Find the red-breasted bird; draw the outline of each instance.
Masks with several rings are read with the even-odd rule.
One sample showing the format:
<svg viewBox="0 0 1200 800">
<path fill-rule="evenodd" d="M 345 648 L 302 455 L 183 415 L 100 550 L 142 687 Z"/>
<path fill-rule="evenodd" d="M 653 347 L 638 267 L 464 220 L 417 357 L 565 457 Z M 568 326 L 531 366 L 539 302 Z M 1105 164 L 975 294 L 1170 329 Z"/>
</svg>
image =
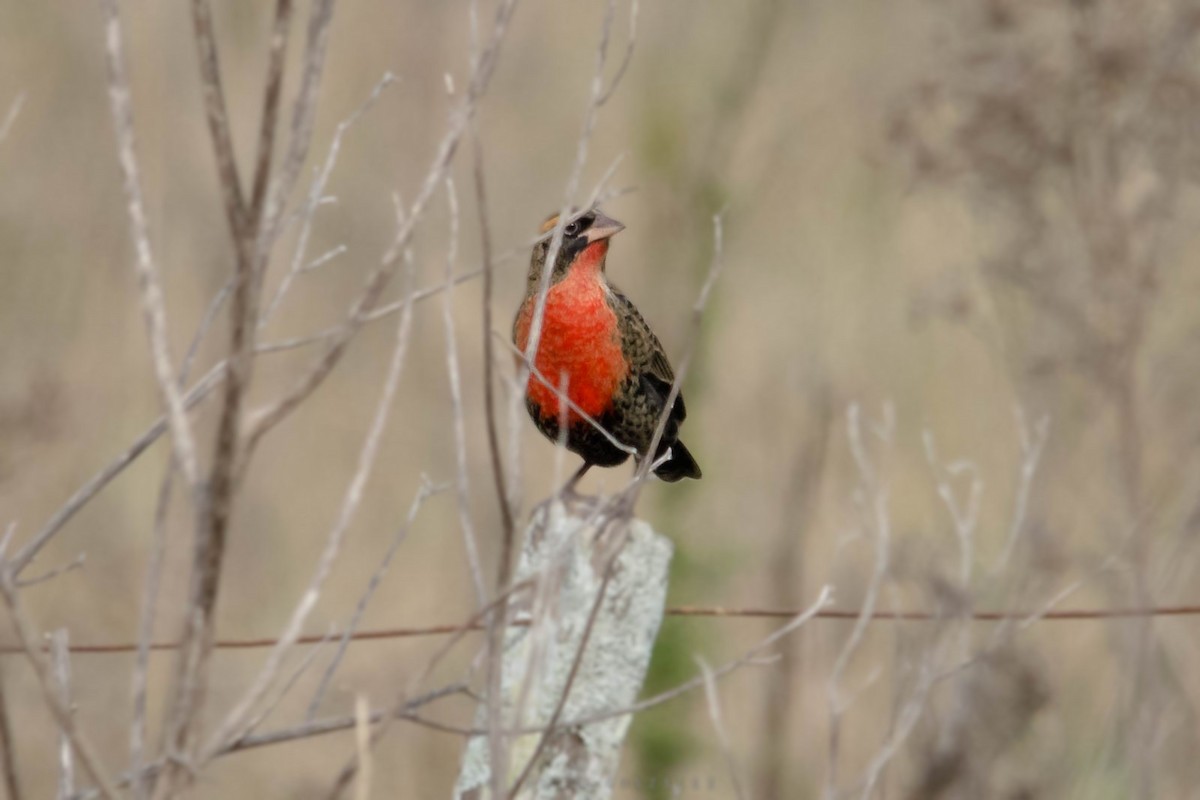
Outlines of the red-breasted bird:
<svg viewBox="0 0 1200 800">
<path fill-rule="evenodd" d="M 581 456 L 585 463 L 568 484 L 569 490 L 592 465 L 610 467 L 622 464 L 630 457 L 577 411 L 582 410 L 618 441 L 637 450 L 644 458 L 674 381 L 674 374 L 660 342 L 631 301 L 609 282 L 604 271 L 611 238 L 625 227 L 594 208 L 572 219 L 564 228 L 561 246 L 551 272 L 535 366 L 541 377 L 531 373 L 526 386 L 526 406 L 537 428 L 552 441 L 559 441 L 560 420 L 567 419 L 566 447 Z M 681 393 L 673 403 L 653 460 L 657 461 L 670 449 L 670 456 L 653 471 L 666 482 L 701 477 L 701 469 L 677 435 L 687 412 Z M 526 349 L 550 242 L 543 241 L 534 246 L 524 296 L 513 324 L 513 341 L 523 353 Z M 557 213 L 543 222 L 541 233 L 551 232 L 558 223 Z M 563 380 L 569 402 L 564 410 L 560 403 Z"/>
</svg>

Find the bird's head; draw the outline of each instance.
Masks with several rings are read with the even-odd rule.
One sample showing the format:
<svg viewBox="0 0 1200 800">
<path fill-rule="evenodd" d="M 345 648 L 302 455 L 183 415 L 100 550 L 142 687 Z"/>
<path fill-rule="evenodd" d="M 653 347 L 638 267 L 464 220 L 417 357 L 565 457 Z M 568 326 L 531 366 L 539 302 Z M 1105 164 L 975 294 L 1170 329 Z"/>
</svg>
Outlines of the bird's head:
<svg viewBox="0 0 1200 800">
<path fill-rule="evenodd" d="M 607 216 L 598 209 L 593 208 L 581 213 L 574 210 L 563 230 L 563 239 L 551 273 L 551 284 L 556 283 L 564 278 L 573 267 L 584 267 L 602 271 L 610 237 L 624 229 L 624 225 Z M 534 245 L 527 281 L 527 292 L 533 292 L 537 290 L 550 248 L 550 236 Z M 559 222 L 559 215 L 555 212 L 543 222 L 540 231 L 543 235 L 551 233 Z"/>
</svg>

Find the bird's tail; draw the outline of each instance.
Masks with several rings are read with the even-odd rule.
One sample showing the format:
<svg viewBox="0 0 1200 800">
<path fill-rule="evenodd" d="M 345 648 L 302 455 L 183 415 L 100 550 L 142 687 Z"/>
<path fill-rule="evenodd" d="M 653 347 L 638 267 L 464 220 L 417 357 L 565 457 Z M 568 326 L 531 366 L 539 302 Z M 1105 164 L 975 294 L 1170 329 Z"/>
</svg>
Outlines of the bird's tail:
<svg viewBox="0 0 1200 800">
<path fill-rule="evenodd" d="M 671 454 L 670 458 L 659 466 L 654 472 L 661 479 L 667 482 L 675 482 L 685 478 L 700 479 L 702 474 L 699 466 L 689 451 L 681 441 L 677 440 L 667 445 L 660 445 L 659 456 L 669 447 Z"/>
</svg>

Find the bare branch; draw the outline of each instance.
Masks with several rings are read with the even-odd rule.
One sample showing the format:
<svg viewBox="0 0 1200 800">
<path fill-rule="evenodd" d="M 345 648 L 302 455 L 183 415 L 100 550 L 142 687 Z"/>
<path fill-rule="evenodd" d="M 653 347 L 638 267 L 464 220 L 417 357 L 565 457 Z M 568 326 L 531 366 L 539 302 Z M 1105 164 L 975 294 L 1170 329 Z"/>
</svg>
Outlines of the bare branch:
<svg viewBox="0 0 1200 800">
<path fill-rule="evenodd" d="M 343 716 L 309 721 L 293 727 L 260 734 L 247 735 L 224 747 L 217 755 L 221 756 L 250 749 L 290 742 L 350 729 L 356 726 L 358 720 L 353 716 Z M 393 709 L 392 713 L 402 718 L 415 713 L 417 709 L 444 697 L 467 692 L 467 687 L 459 682 L 414 698 L 398 710 Z M 368 719 L 371 724 L 377 724 L 389 715 L 387 711 L 375 710 L 369 714 Z"/>
<path fill-rule="evenodd" d="M 959 581 L 964 590 L 970 585 L 974 558 L 974 532 L 977 527 L 984 484 L 978 466 L 973 462 L 966 460 L 958 460 L 945 464 L 940 461 L 932 432 L 927 429 L 922 432 L 922 439 L 927 461 L 930 467 L 938 494 L 950 515 L 959 545 L 960 555 Z M 965 504 L 957 497 L 950 480 L 964 475 L 971 477 Z"/>
<path fill-rule="evenodd" d="M 620 84 L 631 62 L 637 37 L 637 23 L 640 4 L 639 0 L 631 0 L 630 6 L 629 27 L 627 45 L 621 61 L 607 89 L 597 99 L 598 106 L 606 104 Z"/>
<path fill-rule="evenodd" d="M 78 726 L 70 707 L 64 700 L 54 673 L 52 664 L 40 645 L 40 637 L 22 604 L 19 592 L 14 583 L 11 567 L 7 564 L 0 564 L 0 593 L 3 597 L 21 646 L 37 677 L 44 701 L 57 723 L 63 735 L 67 737 L 85 771 L 97 786 L 101 795 L 109 800 L 116 800 L 119 796 L 114 784 L 91 741 Z"/>
<path fill-rule="evenodd" d="M 166 549 L 166 523 L 172 494 L 174 471 L 168 468 L 160 484 L 154 518 L 151 548 L 143 588 L 139 614 L 137 651 L 132 672 L 131 687 L 133 714 L 130 729 L 130 747 L 131 767 L 136 778 L 133 786 L 136 796 L 147 797 L 150 787 L 146 781 L 151 777 L 142 773 L 145 757 L 147 706 L 147 680 L 161 578 Z"/>
<path fill-rule="evenodd" d="M 251 446 L 239 447 L 244 401 L 250 387 L 261 283 L 279 214 L 307 151 L 318 83 L 323 64 L 333 0 L 318 0 L 312 6 L 301 88 L 295 107 L 291 139 L 281 174 L 274 182 L 268 196 L 261 193 L 269 173 L 283 55 L 290 4 L 279 4 L 267 84 L 267 107 L 263 109 L 263 135 L 259 154 L 258 201 L 266 207 L 246 209 L 238 178 L 219 73 L 211 13 L 207 0 L 193 0 L 192 7 L 206 107 L 236 254 L 228 371 L 216 436 L 216 449 L 208 482 L 208 495 L 197 524 L 191 587 L 184 636 L 176 676 L 176 691 L 165 729 L 168 748 L 183 754 L 191 748 L 198 733 L 199 711 L 206 693 L 209 656 L 211 652 L 213 617 L 232 506 L 242 471 L 252 452 Z M 156 795 L 169 795 L 179 771 L 173 763 L 161 778 Z"/>
<path fill-rule="evenodd" d="M 1024 527 L 1033 482 L 1044 448 L 1049 436 L 1050 420 L 1048 415 L 1041 416 L 1031 429 L 1022 406 L 1017 405 L 1014 409 L 1014 415 L 1017 423 L 1021 452 L 1021 458 L 1013 514 L 1004 548 L 993 571 L 998 574 L 1006 568 L 1010 561 Z"/>
<path fill-rule="evenodd" d="M 726 761 L 735 796 L 740 800 L 747 800 L 743 782 L 734 757 L 727 732 L 725 728 L 722 716 L 719 696 L 712 671 L 703 658 L 696 655 L 695 659 L 701 671 L 701 676 L 704 682 L 707 709 L 723 755 Z"/>
<path fill-rule="evenodd" d="M 310 702 L 306 716 L 306 721 L 313 721 L 329 685 L 357 630 L 367 606 L 381 582 L 401 544 L 406 540 L 409 532 L 425 502 L 448 488 L 448 484 L 430 485 L 423 475 L 421 486 L 411 504 L 405 520 L 397 530 L 379 566 L 373 574 L 357 604 L 340 638 L 338 648 L 322 676 Z"/>
<path fill-rule="evenodd" d="M 14 572 L 19 573 L 34 559 L 37 554 L 79 511 L 141 455 L 169 429 L 165 415 L 156 420 L 121 453 L 79 488 L 51 517 L 38 532 L 11 560 Z M 184 408 L 189 411 L 226 380 L 227 361 L 221 361 L 211 368 L 183 397 Z M 414 292 L 402 299 L 377 309 L 365 317 L 365 322 L 375 322 L 400 311 L 410 302 L 414 304 L 437 295 L 448 287 L 446 283 L 440 283 Z M 310 336 L 259 345 L 254 352 L 260 354 L 279 352 L 329 340 L 341 332 L 339 327 Z M 451 283 L 457 285 L 480 276 L 482 272 L 477 270 L 457 276 Z M 227 294 L 233 288 L 230 282 L 222 291 Z M 497 264 L 507 256 L 497 257 Z M 185 356 L 185 364 L 191 362 Z"/>
<path fill-rule="evenodd" d="M 243 198 L 220 73 L 219 60 L 213 27 L 212 10 L 208 0 L 191 0 L 194 35 L 197 47 L 206 116 L 215 156 L 226 215 L 232 236 L 236 243 L 243 239 L 248 223 L 246 206 Z"/>
<path fill-rule="evenodd" d="M 283 75 L 292 9 L 292 0 L 277 0 L 269 47 L 269 63 L 262 107 L 263 112 L 260 128 L 255 172 L 251 195 L 250 209 L 251 225 L 256 225 L 265 201 L 267 185 L 272 162 L 276 128 L 283 83 Z"/>
<path fill-rule="evenodd" d="M 461 625 L 456 628 L 449 639 L 430 658 L 423 669 L 412 677 L 391 706 L 392 711 L 379 719 L 372 734 L 371 747 L 376 746 L 388 732 L 393 719 L 411 719 L 412 715 L 404 712 L 416 690 L 468 632 L 476 628 L 493 613 L 501 603 L 508 603 L 513 596 L 530 588 L 530 580 L 522 580 L 503 591 L 485 607 L 480 609 Z M 330 794 L 336 798 L 353 779 L 357 769 L 357 762 L 353 758 L 338 775 Z"/>
<path fill-rule="evenodd" d="M 8 800 L 20 800 L 23 796 L 17 770 L 16 741 L 14 737 L 9 710 L 7 677 L 5 667 L 0 663 L 0 767 L 3 771 L 3 783 Z"/>
<path fill-rule="evenodd" d="M 737 658 L 711 671 L 713 678 L 719 679 L 745 666 L 756 664 L 761 660 L 764 652 L 817 616 L 829 603 L 832 596 L 832 588 L 825 585 L 812 605 L 781 628 L 773 632 Z M 684 683 L 646 699 L 622 708 L 567 719 L 558 724 L 559 729 L 575 728 L 620 716 L 633 715 L 673 700 L 704 685 L 704 677 L 699 675 Z M 456 726 L 440 723 L 410 715 L 401 717 L 396 718 L 401 718 L 447 732 L 471 737 L 486 736 L 490 732 L 485 728 Z M 503 735 L 512 736 L 542 733 L 547 729 L 545 725 L 515 727 L 501 731 Z"/>
<path fill-rule="evenodd" d="M 357 723 L 356 717 L 352 715 L 326 718 L 291 727 L 260 734 L 248 735 L 222 749 L 216 756 L 221 757 L 235 753 L 302 740 L 353 729 Z M 457 683 L 437 689 L 410 701 L 400 713 L 406 718 L 414 715 L 418 709 L 439 699 L 457 694 L 471 694 L 465 684 Z M 148 780 L 163 770 L 166 761 L 160 760 L 153 764 L 147 765 L 139 771 L 132 771 L 122 774 L 118 786 L 132 785 L 139 780 Z M 77 793 L 71 800 L 90 800 L 100 795 L 99 791 L 85 790 Z M 372 710 L 366 719 L 373 725 L 385 718 L 387 712 L 380 710 Z"/>
<path fill-rule="evenodd" d="M 315 647 L 311 648 L 292 671 L 288 678 L 282 683 L 273 700 L 266 702 L 260 712 L 247 722 L 242 739 L 250 735 L 269 717 L 316 660 L 324 648 L 332 639 L 336 630 L 331 626 Z"/>
<path fill-rule="evenodd" d="M 469 476 L 467 466 L 465 422 L 453 311 L 453 292 L 449 289 L 442 294 L 442 315 L 450 393 L 455 447 L 457 509 L 469 570 L 479 606 L 487 603 L 487 592 L 484 582 L 477 541 L 469 505 Z M 459 213 L 455 183 L 448 177 L 445 182 L 450 220 L 449 242 L 445 270 L 447 286 L 451 283 L 457 254 L 459 235 Z"/>
<path fill-rule="evenodd" d="M 859 473 L 860 487 L 857 498 L 864 521 L 864 527 L 873 534 L 874 564 L 863 601 L 851 632 L 839 652 L 826 682 L 826 691 L 830 712 L 829 739 L 829 765 L 825 795 L 830 798 L 836 796 L 843 715 L 846 703 L 842 683 L 847 666 L 860 647 L 867 628 L 875 614 L 879 594 L 889 569 L 891 534 L 889 485 L 882 480 L 868 452 L 863 437 L 863 429 L 858 404 L 851 404 L 847 416 L 848 436 L 852 458 Z M 894 415 L 888 405 L 884 413 L 884 423 L 871 429 L 885 445 L 890 445 L 894 432 Z"/>
<path fill-rule="evenodd" d="M 70 686 L 70 660 L 68 630 L 63 628 L 52 633 L 49 637 L 55 677 L 57 682 L 62 704 L 73 713 Z M 59 780 L 57 797 L 62 800 L 75 794 L 75 782 L 73 753 L 70 738 L 63 732 L 60 736 L 59 761 Z"/>
<path fill-rule="evenodd" d="M 724 209 L 713 216 L 713 254 L 706 277 L 692 310 L 691 329 L 687 345 L 677 367 L 671 389 L 663 404 L 652 438 L 629 486 L 623 493 L 623 502 L 631 509 L 651 471 L 655 466 L 652 456 L 656 452 L 688 371 L 705 309 L 712 290 L 723 266 L 723 221 Z"/>
<path fill-rule="evenodd" d="M 368 800 L 370 796 L 370 791 L 372 776 L 371 750 L 370 745 L 369 706 L 365 695 L 360 693 L 356 696 L 355 709 L 355 742 L 360 768 L 360 776 L 356 786 L 355 796 L 356 800 Z"/>
<path fill-rule="evenodd" d="M 342 334 L 344 328 L 340 324 L 315 333 L 256 345 L 256 354 L 267 354 L 288 351 L 328 341 Z M 448 283 L 444 282 L 412 292 L 411 299 L 414 303 L 435 296 L 448 289 L 482 276 L 482 270 L 477 269 L 456 276 Z M 410 300 L 407 296 L 394 302 L 379 306 L 363 317 L 364 324 L 378 321 L 401 311 Z"/>
<path fill-rule="evenodd" d="M 498 566 L 497 589 L 503 589 L 510 579 L 515 533 L 515 519 L 506 484 L 497 426 L 495 400 L 494 352 L 492 335 L 493 319 L 492 299 L 494 278 L 491 233 L 487 203 L 482 145 L 477 129 L 472 129 L 474 190 L 480 229 L 483 284 L 482 291 L 482 347 L 483 351 L 485 418 L 494 485 L 501 514 L 502 542 Z"/>
<path fill-rule="evenodd" d="M 246 438 L 246 450 L 250 453 L 264 434 L 291 414 L 328 377 L 370 312 L 374 310 L 384 290 L 394 274 L 401 254 L 408 244 L 416 225 L 437 188 L 442 182 L 464 133 L 491 78 L 504 36 L 517 0 L 503 0 L 497 8 L 494 26 L 489 42 L 473 71 L 470 83 L 450 121 L 449 127 L 439 146 L 419 191 L 378 267 L 372 274 L 343 322 L 328 338 L 324 351 L 316 358 L 308 371 L 280 398 L 266 408 L 259 411 L 249 423 Z"/>
<path fill-rule="evenodd" d="M 17 587 L 21 589 L 48 582 L 64 574 L 82 568 L 86 563 L 86 553 L 79 553 L 76 557 L 65 563 L 46 572 L 31 578 L 19 579 L 15 581 Z"/>
<path fill-rule="evenodd" d="M 257 216 L 258 224 L 257 261 L 261 262 L 273 245 L 280 216 L 294 188 L 311 143 L 318 91 L 324 67 L 334 0 L 314 0 L 310 12 L 305 53 L 303 59 L 301 83 L 293 109 L 288 149 L 278 174 L 274 179 L 262 213 Z"/>
<path fill-rule="evenodd" d="M 201 755 L 201 762 L 206 761 L 226 742 L 238 738 L 245 720 L 275 679 L 284 658 L 302 631 L 305 621 L 319 598 L 321 590 L 339 555 L 346 534 L 360 504 L 367 481 L 371 474 L 380 442 L 388 420 L 408 350 L 412 316 L 411 301 L 408 307 L 399 317 L 392 355 L 373 419 L 361 449 L 356 470 L 345 492 L 340 510 L 308 586 L 296 606 L 284 631 L 255 680 L 207 743 Z M 411 285 L 414 269 L 409 258 L 408 280 Z"/>
<path fill-rule="evenodd" d="M 130 728 L 130 747 L 131 763 L 134 774 L 149 779 L 141 770 L 145 758 L 147 678 L 162 570 L 166 547 L 166 522 L 173 489 L 174 469 L 168 468 L 160 484 L 154 517 L 151 550 L 145 578 L 139 616 L 137 653 L 132 671 L 131 688 L 133 716 Z M 193 364 L 200 347 L 214 324 L 221 308 L 233 292 L 234 282 L 232 278 L 226 282 L 209 303 L 198 325 L 180 367 L 180 373 L 177 383 L 181 390 L 185 387 Z M 142 780 L 136 780 L 133 787 L 138 797 L 146 797 L 150 786 Z"/>
<path fill-rule="evenodd" d="M 827 585 L 822 587 L 816 599 L 809 607 L 797 615 L 788 623 L 772 633 L 750 648 L 740 657 L 724 664 L 711 672 L 711 678 L 718 679 L 756 661 L 768 650 L 781 640 L 797 630 L 815 617 L 831 603 L 833 595 L 833 589 Z M 705 681 L 704 676 L 698 676 L 671 689 L 641 701 L 627 708 L 603 714 L 568 720 L 561 724 L 565 727 L 583 725 L 620 714 L 636 714 L 676 698 L 703 685 Z"/>
<path fill-rule="evenodd" d="M 136 254 L 135 265 L 141 298 L 141 303 L 151 347 L 153 367 L 171 431 L 176 459 L 191 489 L 195 491 L 199 484 L 199 468 L 194 438 L 181 395 L 174 383 L 174 370 L 171 365 L 164 296 L 150 241 L 134 141 L 134 128 L 130 86 L 126 70 L 123 38 L 116 0 L 101 0 L 106 16 L 106 48 L 110 107 L 113 117 L 131 232 Z M 24 564 L 20 563 L 16 565 L 17 572 Z"/>
<path fill-rule="evenodd" d="M 169 429 L 168 417 L 164 415 L 156 420 L 121 453 L 86 482 L 57 510 L 32 539 L 19 550 L 10 561 L 10 567 L 14 574 L 19 574 L 71 518 L 142 454 Z M 182 399 L 184 410 L 191 409 L 225 380 L 226 362 L 221 362 L 210 369 Z"/>
<path fill-rule="evenodd" d="M 332 257 L 328 253 L 315 262 L 306 264 L 305 260 L 314 217 L 324 195 L 325 190 L 340 153 L 343 140 L 346 134 L 376 102 L 384 90 L 397 80 L 389 71 L 377 83 L 365 101 L 346 118 L 339 122 L 335 130 L 323 163 L 316 172 L 305 203 L 299 211 L 301 226 L 290 266 L 270 300 L 263 311 L 257 324 L 260 330 L 265 327 L 289 289 L 295 277 L 305 271 L 316 268 L 327 257 Z M 334 250 L 344 252 L 344 245 Z"/>
</svg>

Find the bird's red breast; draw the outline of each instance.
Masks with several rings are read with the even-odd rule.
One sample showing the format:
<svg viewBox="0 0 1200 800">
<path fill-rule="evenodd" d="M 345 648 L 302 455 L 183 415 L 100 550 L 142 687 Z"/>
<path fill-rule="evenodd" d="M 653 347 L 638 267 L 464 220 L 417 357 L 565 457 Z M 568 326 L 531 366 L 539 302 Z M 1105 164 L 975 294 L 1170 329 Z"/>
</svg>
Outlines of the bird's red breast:
<svg viewBox="0 0 1200 800">
<path fill-rule="evenodd" d="M 593 418 L 598 417 L 611 406 L 616 391 L 629 370 L 623 355 L 617 317 L 606 300 L 607 291 L 601 269 L 608 249 L 608 240 L 601 240 L 590 245 L 577 256 L 563 279 L 552 285 L 547 294 L 541 336 L 535 360 L 536 369 L 557 388 L 552 388 L 531 374 L 526 389 L 528 398 L 535 404 L 543 418 L 557 418 L 561 413 L 557 389 L 565 375 L 568 396 L 573 403 Z M 522 351 L 527 347 L 537 294 L 525 298 L 515 326 L 516 344 Z M 578 421 L 581 417 L 572 409 L 567 409 L 568 422 Z"/>
</svg>

